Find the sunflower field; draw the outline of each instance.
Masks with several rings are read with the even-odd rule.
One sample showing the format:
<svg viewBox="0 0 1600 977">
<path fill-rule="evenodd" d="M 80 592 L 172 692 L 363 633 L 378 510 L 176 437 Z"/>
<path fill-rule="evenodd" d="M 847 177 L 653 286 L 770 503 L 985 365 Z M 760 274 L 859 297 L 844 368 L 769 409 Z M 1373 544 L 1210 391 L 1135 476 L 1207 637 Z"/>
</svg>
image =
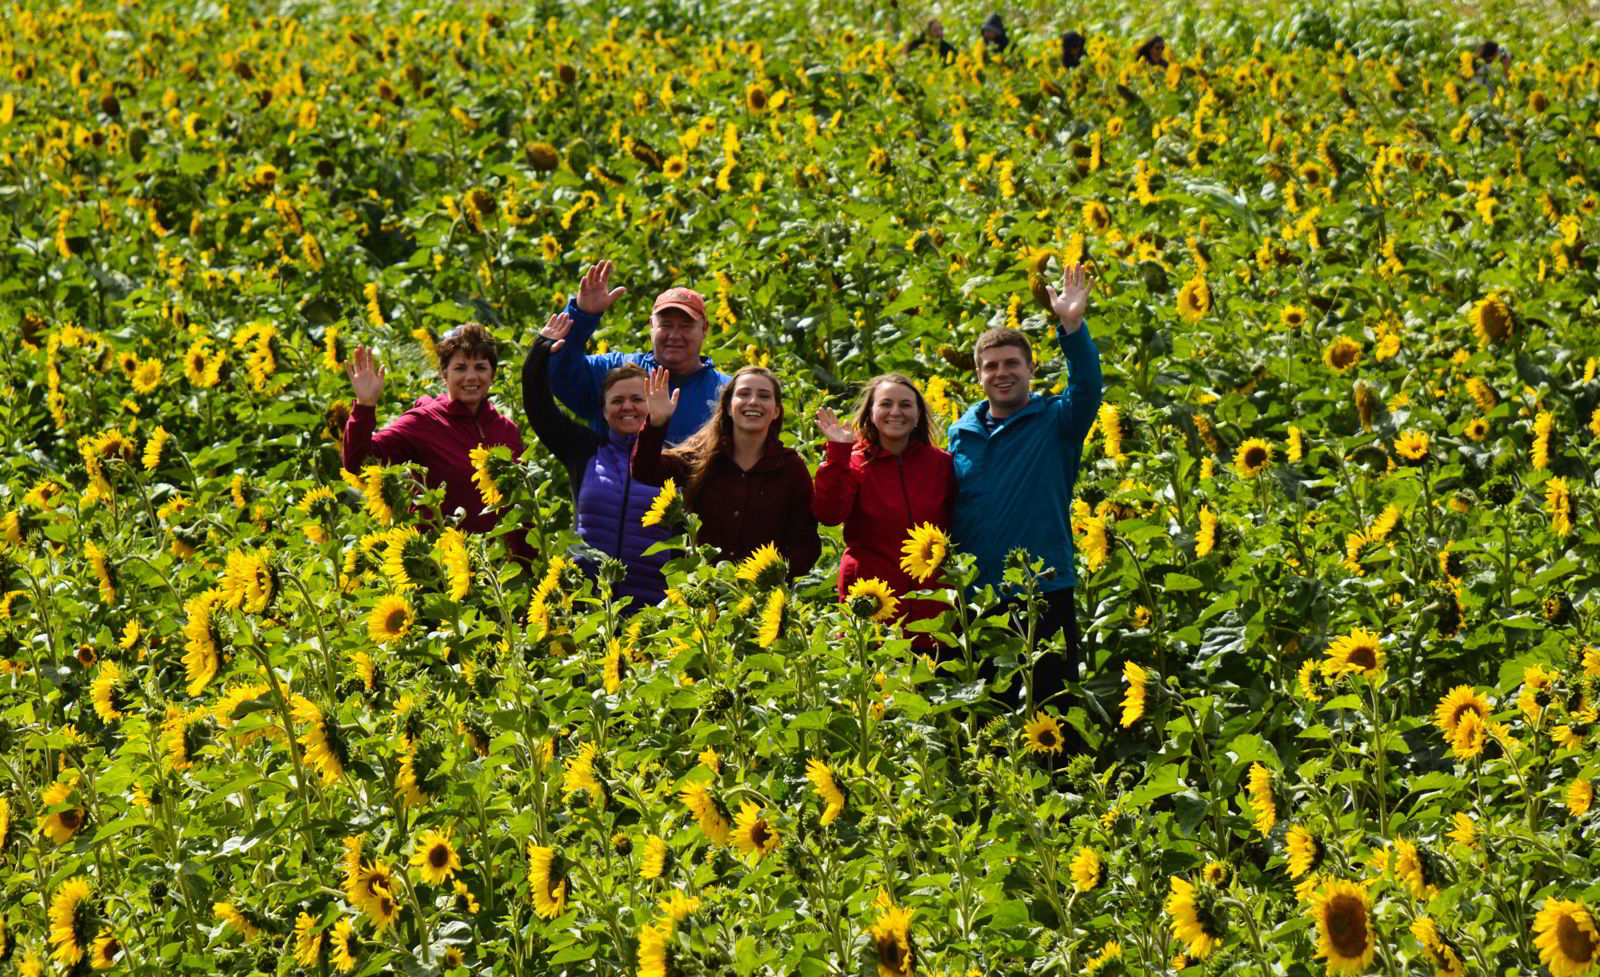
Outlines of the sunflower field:
<svg viewBox="0 0 1600 977">
<path fill-rule="evenodd" d="M 0 23 L 0 429 L 0 973 L 492 975 L 1483 974 L 1600 974 L 1600 856 L 1596 852 L 1600 677 L 1600 376 L 1600 30 L 1554 6 L 1489 5 L 1470 14 L 1372 1 L 1238 8 L 1100 3 L 1077 25 L 1052 10 L 1007 14 L 1013 45 L 998 55 L 976 38 L 984 8 L 945 5 L 954 58 L 903 49 L 924 15 L 889 5 L 507 4 L 21 3 Z M 505 342 L 496 397 L 522 423 L 515 367 L 539 327 L 602 257 L 630 287 L 595 342 L 644 349 L 648 297 L 675 283 L 706 294 L 716 365 L 769 364 L 786 379 L 787 440 L 820 461 L 815 408 L 845 409 L 858 382 L 890 368 L 919 378 L 941 429 L 979 396 L 969 349 L 984 327 L 1009 323 L 1041 337 L 1041 390 L 1066 382 L 1047 329 L 1044 285 L 1081 260 L 1095 275 L 1088 320 L 1105 364 L 1106 399 L 1086 447 L 1075 509 L 1086 667 L 1064 708 L 1011 712 L 974 675 L 984 657 L 1015 687 L 1030 623 L 991 616 L 967 555 L 925 538 L 938 656 L 878 620 L 879 601 L 836 602 L 837 533 L 812 576 L 679 555 L 666 604 L 629 616 L 611 599 L 612 567 L 587 580 L 572 562 L 566 475 L 543 448 L 484 462 L 480 485 L 507 508 L 498 536 L 418 523 L 405 469 L 341 476 L 337 440 L 352 397 L 342 364 L 354 346 L 373 345 L 392 370 L 380 420 L 437 388 L 434 337 L 473 319 Z M 1082 64 L 1063 68 L 1057 38 L 1069 27 L 1089 36 Z M 512 526 L 538 549 L 532 566 L 507 559 Z M 1133 50 L 1159 30 L 1167 63 L 1137 62 Z M 1491 36 L 1515 52 L 1508 63 L 1473 56 Z M 1017 559 L 1009 579 L 1028 593 L 1035 570 Z"/>
</svg>

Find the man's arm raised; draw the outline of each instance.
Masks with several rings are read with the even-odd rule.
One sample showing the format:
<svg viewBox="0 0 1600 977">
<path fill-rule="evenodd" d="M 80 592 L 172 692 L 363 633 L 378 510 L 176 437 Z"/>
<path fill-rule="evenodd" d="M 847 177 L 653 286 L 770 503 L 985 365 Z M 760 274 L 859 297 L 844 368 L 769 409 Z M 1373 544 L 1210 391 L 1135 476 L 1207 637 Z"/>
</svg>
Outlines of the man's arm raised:
<svg viewBox="0 0 1600 977">
<path fill-rule="evenodd" d="M 1103 381 L 1098 351 L 1084 325 L 1090 282 L 1088 272 L 1082 264 L 1064 269 L 1061 291 L 1047 285 L 1046 289 L 1051 307 L 1058 319 L 1057 340 L 1067 360 L 1069 372 L 1064 407 L 1059 416 L 1064 438 L 1074 443 L 1081 442 L 1094 422 L 1101 400 Z"/>
<path fill-rule="evenodd" d="M 557 398 L 576 414 L 598 430 L 603 424 L 601 398 L 605 373 L 621 362 L 621 354 L 586 355 L 586 347 L 602 316 L 627 290 L 623 287 L 610 288 L 610 279 L 614 266 L 609 260 L 603 260 L 587 268 L 580 282 L 576 296 L 569 301 L 566 312 L 572 323 L 565 345 L 550 358 L 551 388 Z"/>
</svg>

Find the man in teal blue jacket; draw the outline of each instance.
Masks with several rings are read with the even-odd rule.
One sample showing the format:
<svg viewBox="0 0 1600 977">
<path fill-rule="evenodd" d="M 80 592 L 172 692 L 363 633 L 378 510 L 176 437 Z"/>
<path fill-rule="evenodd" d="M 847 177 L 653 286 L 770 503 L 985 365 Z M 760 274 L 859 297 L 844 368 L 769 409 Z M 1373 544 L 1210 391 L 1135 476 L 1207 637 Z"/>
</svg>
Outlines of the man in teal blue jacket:
<svg viewBox="0 0 1600 977">
<path fill-rule="evenodd" d="M 1065 630 L 1068 657 L 1051 652 L 1037 661 L 1033 673 L 1033 702 L 1044 703 L 1076 678 L 1079 640 L 1074 603 L 1075 556 L 1070 519 L 1072 498 L 1084 440 L 1097 414 L 1103 390 L 1099 354 L 1083 322 L 1088 296 L 1088 276 L 1081 264 L 1064 272 L 1061 291 L 1047 286 L 1048 297 L 1059 322 L 1055 337 L 1068 361 L 1069 381 L 1064 395 L 1038 395 L 1028 389 L 1036 370 L 1030 343 L 1020 331 L 1007 328 L 989 329 L 977 340 L 974 365 L 987 398 L 974 405 L 949 428 L 949 447 L 957 480 L 957 496 L 952 527 L 955 544 L 977 557 L 979 584 L 1001 586 L 1008 552 L 1021 547 L 1055 574 L 1040 587 L 1048 608 L 1038 637 L 1044 641 Z"/>
</svg>

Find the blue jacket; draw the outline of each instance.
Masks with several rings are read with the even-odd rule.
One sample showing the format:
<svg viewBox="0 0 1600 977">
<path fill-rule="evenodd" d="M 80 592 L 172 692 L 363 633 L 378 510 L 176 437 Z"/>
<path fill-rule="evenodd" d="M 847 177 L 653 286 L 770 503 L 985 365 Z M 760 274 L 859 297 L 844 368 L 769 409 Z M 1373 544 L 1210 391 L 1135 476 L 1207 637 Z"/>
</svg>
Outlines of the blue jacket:
<svg viewBox="0 0 1600 977">
<path fill-rule="evenodd" d="M 601 317 L 579 310 L 575 297 L 567 304 L 566 313 L 571 318 L 571 327 L 564 346 L 551 358 L 550 379 L 556 397 L 597 432 L 605 433 L 602 404 L 603 380 L 608 371 L 625 363 L 636 363 L 648 371 L 659 365 L 652 353 L 626 353 L 584 354 Z M 681 392 L 678 406 L 667 426 L 666 439 L 668 444 L 676 444 L 688 438 L 710 418 L 721 387 L 731 378 L 714 368 L 709 357 L 701 356 L 702 369 L 684 381 L 673 376 L 670 387 Z"/>
<path fill-rule="evenodd" d="M 955 544 L 978 558 L 978 585 L 1001 585 L 1008 551 L 1021 547 L 1055 571 L 1054 578 L 1042 584 L 1044 592 L 1073 587 L 1076 582 L 1075 552 L 1070 522 L 1071 502 L 1084 439 L 1096 416 L 1101 401 L 1102 377 L 1098 352 L 1084 325 L 1068 336 L 1057 330 L 1056 338 L 1069 363 L 1069 382 L 1064 395 L 1033 395 L 1023 408 L 1001 422 L 991 435 L 983 428 L 989 412 L 988 400 L 979 401 L 949 428 L 949 446 L 958 487 L 952 529 Z"/>
</svg>

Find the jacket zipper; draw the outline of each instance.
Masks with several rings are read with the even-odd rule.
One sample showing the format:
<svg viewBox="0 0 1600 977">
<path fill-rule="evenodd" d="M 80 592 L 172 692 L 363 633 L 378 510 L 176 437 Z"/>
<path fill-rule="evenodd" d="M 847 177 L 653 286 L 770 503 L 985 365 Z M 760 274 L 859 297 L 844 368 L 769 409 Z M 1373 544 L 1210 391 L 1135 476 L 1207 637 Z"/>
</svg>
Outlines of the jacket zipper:
<svg viewBox="0 0 1600 977">
<path fill-rule="evenodd" d="M 625 477 L 624 490 L 617 532 L 616 558 L 623 561 L 623 545 L 626 523 L 628 516 L 628 506 L 631 490 L 631 467 Z"/>
</svg>

